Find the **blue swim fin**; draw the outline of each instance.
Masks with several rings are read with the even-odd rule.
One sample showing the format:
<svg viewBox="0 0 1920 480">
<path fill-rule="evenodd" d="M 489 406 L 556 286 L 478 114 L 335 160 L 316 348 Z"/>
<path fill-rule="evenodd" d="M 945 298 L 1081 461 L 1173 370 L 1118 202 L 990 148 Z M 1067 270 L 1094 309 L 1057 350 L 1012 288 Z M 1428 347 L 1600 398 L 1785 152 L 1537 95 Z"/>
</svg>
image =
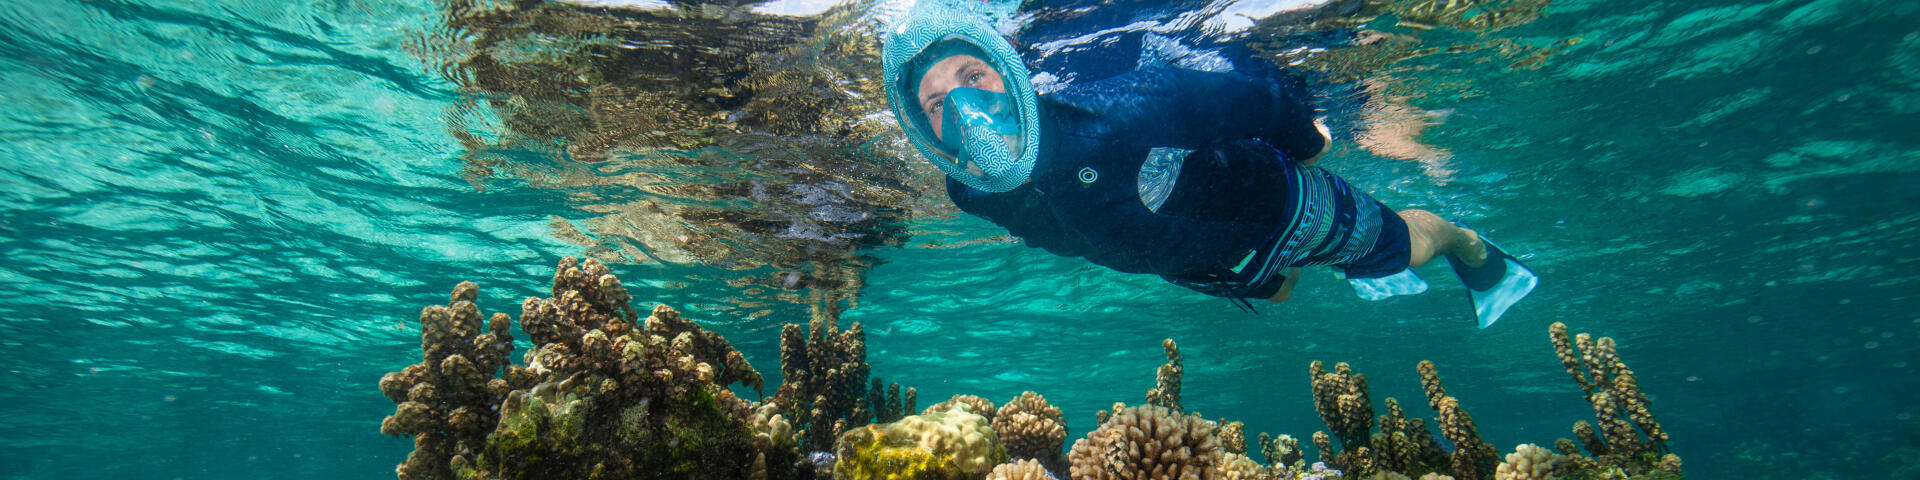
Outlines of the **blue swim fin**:
<svg viewBox="0 0 1920 480">
<path fill-rule="evenodd" d="M 1534 273 L 1483 235 L 1479 238 L 1486 245 L 1488 258 L 1479 268 L 1468 267 L 1464 261 L 1452 255 L 1446 256 L 1452 268 L 1468 289 L 1480 328 L 1490 327 L 1511 307 L 1535 288 L 1539 279 Z"/>
</svg>

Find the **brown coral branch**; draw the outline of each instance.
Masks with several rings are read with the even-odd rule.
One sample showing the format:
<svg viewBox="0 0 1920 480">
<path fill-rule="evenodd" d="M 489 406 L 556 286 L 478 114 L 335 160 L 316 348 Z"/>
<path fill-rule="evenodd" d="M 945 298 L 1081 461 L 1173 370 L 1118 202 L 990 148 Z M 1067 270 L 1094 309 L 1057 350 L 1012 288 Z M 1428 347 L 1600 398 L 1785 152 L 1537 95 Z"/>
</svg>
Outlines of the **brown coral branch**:
<svg viewBox="0 0 1920 480">
<path fill-rule="evenodd" d="M 1173 339 L 1169 338 L 1163 341 L 1163 347 L 1169 362 L 1158 368 L 1156 375 L 1156 388 L 1149 390 L 1146 395 L 1149 404 L 1165 407 L 1175 411 L 1182 411 L 1180 400 L 1181 387 L 1184 371 L 1183 360 Z"/>
</svg>

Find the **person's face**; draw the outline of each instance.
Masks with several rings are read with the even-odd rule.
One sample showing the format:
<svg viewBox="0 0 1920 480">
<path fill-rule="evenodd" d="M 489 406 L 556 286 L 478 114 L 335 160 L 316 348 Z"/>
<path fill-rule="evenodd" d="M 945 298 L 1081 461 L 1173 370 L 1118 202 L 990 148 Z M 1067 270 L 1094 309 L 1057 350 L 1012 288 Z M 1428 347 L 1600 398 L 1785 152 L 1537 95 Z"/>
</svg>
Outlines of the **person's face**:
<svg viewBox="0 0 1920 480">
<path fill-rule="evenodd" d="M 926 115 L 936 137 L 943 141 L 942 110 L 948 91 L 959 87 L 968 87 L 1003 93 L 1005 89 L 1001 76 L 984 60 L 970 55 L 961 54 L 947 57 L 933 64 L 919 82 L 919 101 L 922 112 Z"/>
</svg>

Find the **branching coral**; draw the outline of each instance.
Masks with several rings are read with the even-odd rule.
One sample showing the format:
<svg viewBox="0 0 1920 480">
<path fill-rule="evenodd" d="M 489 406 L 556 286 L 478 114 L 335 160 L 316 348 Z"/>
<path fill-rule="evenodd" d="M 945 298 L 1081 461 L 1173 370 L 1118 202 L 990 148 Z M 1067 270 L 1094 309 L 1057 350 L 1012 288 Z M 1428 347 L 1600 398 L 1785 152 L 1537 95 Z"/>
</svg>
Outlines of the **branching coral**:
<svg viewBox="0 0 1920 480">
<path fill-rule="evenodd" d="M 1085 438 L 1075 442 L 1069 454 L 1071 476 L 1077 480 L 1161 479 L 1180 480 L 1195 480 L 1207 478 L 1221 452 L 1214 432 L 1215 424 L 1194 415 L 1183 415 L 1162 406 L 1144 405 L 1117 409 L 1107 421 Z"/>
<path fill-rule="evenodd" d="M 781 370 L 785 378 L 772 400 L 799 430 L 799 446 L 806 452 L 831 450 L 835 439 L 848 430 L 868 424 L 877 417 L 882 421 L 896 420 L 912 409 L 916 393 L 911 387 L 902 391 L 896 383 L 881 391 L 881 379 L 871 378 L 872 388 L 868 389 L 870 367 L 867 363 L 864 330 L 859 322 L 854 322 L 845 331 L 839 330 L 836 315 L 814 315 L 804 335 L 799 325 L 787 324 L 781 332 Z"/>
<path fill-rule="evenodd" d="M 1149 404 L 1164 407 L 1177 412 L 1182 410 L 1180 401 L 1181 389 L 1181 383 L 1184 372 L 1183 360 L 1175 342 L 1170 338 L 1163 340 L 1163 347 L 1169 362 L 1158 368 L 1156 378 L 1156 388 L 1149 390 L 1146 395 Z"/>
<path fill-rule="evenodd" d="M 1454 476 L 1461 480 L 1476 480 L 1488 477 L 1493 471 L 1497 449 L 1489 444 L 1482 442 L 1470 415 L 1460 407 L 1457 399 L 1447 394 L 1435 367 L 1431 361 L 1421 361 L 1417 367 L 1421 375 L 1421 381 L 1430 405 L 1437 413 L 1436 418 L 1444 435 L 1454 444 L 1455 448 L 1450 454 L 1451 470 Z"/>
<path fill-rule="evenodd" d="M 898 421 L 914 409 L 917 402 L 917 391 L 910 387 L 905 389 L 903 394 L 900 384 L 894 383 L 886 384 L 884 390 L 882 380 L 878 377 L 873 377 L 871 386 L 868 391 L 870 409 L 874 414 L 874 421 L 880 423 L 886 423 Z"/>
<path fill-rule="evenodd" d="M 500 416 L 494 411 L 509 391 L 508 381 L 494 377 L 508 365 L 507 358 L 513 349 L 509 318 L 497 312 L 484 325 L 476 305 L 477 285 L 464 281 L 454 288 L 447 306 L 428 306 L 420 313 L 422 362 L 383 376 L 379 388 L 396 404 L 396 412 L 382 421 L 381 432 L 390 435 L 413 435 L 416 448 L 396 471 L 402 480 L 452 478 L 449 466 L 456 456 L 471 462 Z"/>
<path fill-rule="evenodd" d="M 1297 440 L 1289 435 L 1281 435 L 1277 438 L 1261 432 L 1258 439 L 1263 459 L 1269 463 L 1269 467 L 1275 477 L 1290 477 L 1292 472 L 1300 471 L 1305 469 L 1304 459 Z"/>
<path fill-rule="evenodd" d="M 1594 341 L 1589 334 L 1581 333 L 1569 340 L 1565 323 L 1555 322 L 1549 329 L 1555 352 L 1565 369 L 1587 395 L 1588 401 L 1593 405 L 1604 443 L 1595 438 L 1587 444 L 1591 453 L 1596 456 L 1611 454 L 1630 456 L 1642 452 L 1665 453 L 1667 435 L 1649 411 L 1650 400 L 1640 391 L 1635 373 L 1619 359 L 1614 341 L 1606 336 Z M 1583 442 L 1589 442 L 1592 434 L 1581 435 Z"/>
<path fill-rule="evenodd" d="M 402 478 L 522 479 L 535 478 L 632 478 L 670 471 L 701 478 L 793 478 L 797 452 L 780 438 L 791 428 L 772 416 L 755 417 L 750 404 L 732 395 L 730 384 L 756 385 L 760 376 L 720 336 L 708 332 L 662 305 L 641 323 L 621 282 L 593 259 L 580 263 L 569 257 L 560 261 L 551 298 L 525 300 L 520 322 L 534 342 L 523 369 L 505 364 L 506 315 L 494 315 L 491 334 L 475 335 L 479 327 L 472 283 L 456 288 L 451 308 L 429 307 L 423 314 L 423 347 L 428 359 L 440 358 L 438 370 L 411 367 L 382 379 L 383 390 L 394 391 L 418 378 L 408 390 L 409 397 L 432 398 L 412 391 L 451 385 L 462 389 L 457 395 L 438 394 L 445 407 L 401 406 L 391 433 L 414 432 L 431 427 L 444 429 L 435 433 L 459 435 L 451 450 L 430 441 L 399 469 Z M 486 385 L 483 396 L 469 386 Z M 491 378 L 504 367 L 504 378 Z"/>
<path fill-rule="evenodd" d="M 1556 354 L 1566 371 L 1580 387 L 1593 407 L 1597 426 L 1579 420 L 1572 429 L 1583 447 L 1595 458 L 1591 461 L 1572 460 L 1579 464 L 1594 464 L 1619 468 L 1631 474 L 1640 474 L 1652 471 L 1679 472 L 1680 459 L 1667 452 L 1666 442 L 1669 437 L 1650 412 L 1650 400 L 1639 388 L 1636 374 L 1619 358 L 1614 340 L 1605 336 L 1595 340 L 1585 332 L 1570 337 L 1565 324 L 1556 322 L 1549 327 L 1549 335 Z M 1556 445 L 1563 452 L 1572 457 L 1572 441 Z"/>
<path fill-rule="evenodd" d="M 1339 439 L 1343 450 L 1355 448 L 1366 444 L 1374 418 L 1365 375 L 1354 373 L 1346 362 L 1336 363 L 1333 372 L 1327 372 L 1320 361 L 1310 362 L 1309 370 L 1316 410 L 1333 435 Z"/>
</svg>

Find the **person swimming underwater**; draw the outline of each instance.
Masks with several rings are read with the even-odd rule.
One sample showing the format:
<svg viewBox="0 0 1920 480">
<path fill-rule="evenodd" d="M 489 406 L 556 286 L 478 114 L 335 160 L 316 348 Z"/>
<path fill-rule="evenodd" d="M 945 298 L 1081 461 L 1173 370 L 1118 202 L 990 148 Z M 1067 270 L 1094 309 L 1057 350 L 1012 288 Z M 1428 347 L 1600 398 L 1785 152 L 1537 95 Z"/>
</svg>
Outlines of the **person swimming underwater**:
<svg viewBox="0 0 1920 480">
<path fill-rule="evenodd" d="M 1538 282 L 1524 265 L 1476 233 L 1423 210 L 1392 210 L 1314 163 L 1331 141 L 1326 129 L 1315 122 L 1301 83 L 1283 84 L 1235 74 L 1168 69 L 1143 69 L 1037 96 L 1024 63 L 1011 45 L 974 13 L 924 1 L 883 37 L 883 77 L 890 107 L 910 143 L 945 174 L 950 200 L 962 210 L 998 224 L 1029 245 L 1063 256 L 1079 257 L 1121 272 L 1156 274 L 1183 287 L 1245 303 L 1247 298 L 1287 301 L 1305 266 L 1331 266 L 1341 270 L 1360 296 L 1372 300 L 1426 291 L 1427 284 L 1410 270 L 1443 255 L 1468 288 L 1481 327 L 1490 326 Z"/>
</svg>

